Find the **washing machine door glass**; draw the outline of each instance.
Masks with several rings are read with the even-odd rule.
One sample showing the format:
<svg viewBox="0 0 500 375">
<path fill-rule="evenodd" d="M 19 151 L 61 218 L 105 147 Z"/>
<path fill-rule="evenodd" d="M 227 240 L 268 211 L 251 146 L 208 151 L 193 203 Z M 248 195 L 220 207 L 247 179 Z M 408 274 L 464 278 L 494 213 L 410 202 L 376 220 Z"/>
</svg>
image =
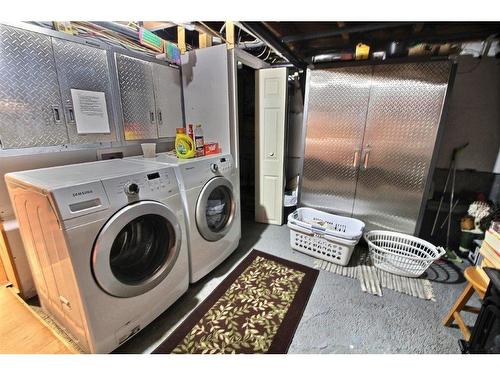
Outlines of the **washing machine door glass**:
<svg viewBox="0 0 500 375">
<path fill-rule="evenodd" d="M 208 241 L 217 241 L 226 235 L 232 226 L 236 208 L 233 191 L 233 187 L 231 183 L 227 178 L 221 177 L 215 177 L 204 186 L 199 195 L 196 207 L 196 223 L 200 234 Z"/>
<path fill-rule="evenodd" d="M 92 264 L 96 281 L 103 290 L 112 295 L 119 297 L 130 297 L 142 294 L 158 285 L 168 274 L 174 265 L 180 250 L 180 227 L 174 213 L 164 205 L 158 202 L 150 201 L 142 201 L 125 207 L 115 214 L 104 226 L 98 236 L 94 248 Z"/>
</svg>

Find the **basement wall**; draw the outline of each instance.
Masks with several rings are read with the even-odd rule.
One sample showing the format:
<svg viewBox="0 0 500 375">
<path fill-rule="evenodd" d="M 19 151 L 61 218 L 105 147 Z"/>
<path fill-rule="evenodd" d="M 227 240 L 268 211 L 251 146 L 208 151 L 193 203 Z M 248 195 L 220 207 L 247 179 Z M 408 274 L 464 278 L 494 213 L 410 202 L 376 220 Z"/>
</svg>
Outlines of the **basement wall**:
<svg viewBox="0 0 500 375">
<path fill-rule="evenodd" d="M 500 59 L 488 57 L 480 59 L 461 55 L 458 59 L 458 67 L 454 85 L 449 104 L 448 115 L 444 124 L 444 131 L 436 167 L 441 168 L 448 168 L 453 148 L 469 142 L 469 146 L 461 152 L 457 159 L 457 170 L 472 169 L 482 172 L 500 173 L 500 165 L 497 161 L 500 149 Z"/>
</svg>

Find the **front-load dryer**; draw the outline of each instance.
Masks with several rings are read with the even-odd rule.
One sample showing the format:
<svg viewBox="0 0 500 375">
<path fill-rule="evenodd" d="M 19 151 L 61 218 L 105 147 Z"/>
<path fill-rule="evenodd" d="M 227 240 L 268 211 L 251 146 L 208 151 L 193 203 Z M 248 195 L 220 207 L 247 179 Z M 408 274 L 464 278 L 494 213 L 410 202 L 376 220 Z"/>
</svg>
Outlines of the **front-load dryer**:
<svg viewBox="0 0 500 375">
<path fill-rule="evenodd" d="M 165 165 L 144 165 L 123 160 L 109 160 L 6 174 L 6 181 L 20 227 L 21 233 L 43 309 L 73 336 L 84 351 L 95 353 L 108 353 L 138 332 L 164 311 L 187 290 L 189 282 L 188 254 L 183 205 L 178 185 L 172 168 Z"/>
<path fill-rule="evenodd" d="M 239 177 L 230 154 L 223 154 L 190 159 L 177 159 L 169 153 L 160 153 L 154 158 L 149 159 L 138 157 L 127 159 L 139 163 L 163 163 L 176 167 L 177 178 L 182 191 L 185 205 L 186 225 L 188 232 L 190 275 L 190 282 L 194 283 L 206 275 L 226 259 L 238 246 L 241 235 L 241 221 L 240 206 Z"/>
</svg>

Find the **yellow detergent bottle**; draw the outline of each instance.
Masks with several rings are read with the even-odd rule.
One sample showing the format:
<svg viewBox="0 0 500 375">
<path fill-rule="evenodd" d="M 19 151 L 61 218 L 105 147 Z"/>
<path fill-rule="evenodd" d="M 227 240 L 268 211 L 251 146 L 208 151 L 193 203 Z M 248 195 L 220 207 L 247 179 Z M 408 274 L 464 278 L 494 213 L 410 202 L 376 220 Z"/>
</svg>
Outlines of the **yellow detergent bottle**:
<svg viewBox="0 0 500 375">
<path fill-rule="evenodd" d="M 195 156 L 196 148 L 193 139 L 185 133 L 185 128 L 177 128 L 176 131 L 175 148 L 177 157 L 183 159 L 191 158 Z"/>
</svg>

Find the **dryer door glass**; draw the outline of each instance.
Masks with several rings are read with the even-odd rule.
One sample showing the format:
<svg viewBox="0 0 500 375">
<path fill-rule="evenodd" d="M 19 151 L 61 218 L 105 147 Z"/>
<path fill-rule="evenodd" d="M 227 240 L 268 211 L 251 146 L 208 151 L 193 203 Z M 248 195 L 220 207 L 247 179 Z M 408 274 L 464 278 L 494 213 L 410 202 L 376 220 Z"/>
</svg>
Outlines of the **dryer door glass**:
<svg viewBox="0 0 500 375">
<path fill-rule="evenodd" d="M 208 197 L 205 212 L 208 228 L 213 232 L 220 232 L 226 225 L 228 221 L 230 216 L 231 199 L 231 193 L 229 189 L 225 186 L 221 186 L 214 188 Z"/>
<path fill-rule="evenodd" d="M 131 285 L 138 284 L 146 280 L 156 273 L 164 264 L 168 257 L 169 252 L 173 250 L 173 244 L 175 241 L 175 237 L 172 226 L 164 217 L 156 215 L 144 215 L 136 218 L 129 222 L 119 233 L 112 245 L 110 255 L 110 262 L 111 270 L 116 278 L 122 282 Z"/>
<path fill-rule="evenodd" d="M 226 235 L 230 228 L 235 214 L 235 205 L 232 185 L 229 180 L 223 177 L 216 177 L 209 181 L 202 190 L 198 199 L 196 210 L 196 220 L 198 229 L 201 235 L 208 241 L 215 241 Z"/>
<path fill-rule="evenodd" d="M 141 201 L 125 207 L 116 213 L 103 227 L 96 240 L 92 260 L 93 272 L 97 282 L 102 289 L 113 296 L 122 297 L 130 297 L 142 294 L 152 289 L 166 277 L 176 262 L 180 250 L 181 240 L 180 226 L 175 213 L 161 203 L 152 201 Z"/>
</svg>

